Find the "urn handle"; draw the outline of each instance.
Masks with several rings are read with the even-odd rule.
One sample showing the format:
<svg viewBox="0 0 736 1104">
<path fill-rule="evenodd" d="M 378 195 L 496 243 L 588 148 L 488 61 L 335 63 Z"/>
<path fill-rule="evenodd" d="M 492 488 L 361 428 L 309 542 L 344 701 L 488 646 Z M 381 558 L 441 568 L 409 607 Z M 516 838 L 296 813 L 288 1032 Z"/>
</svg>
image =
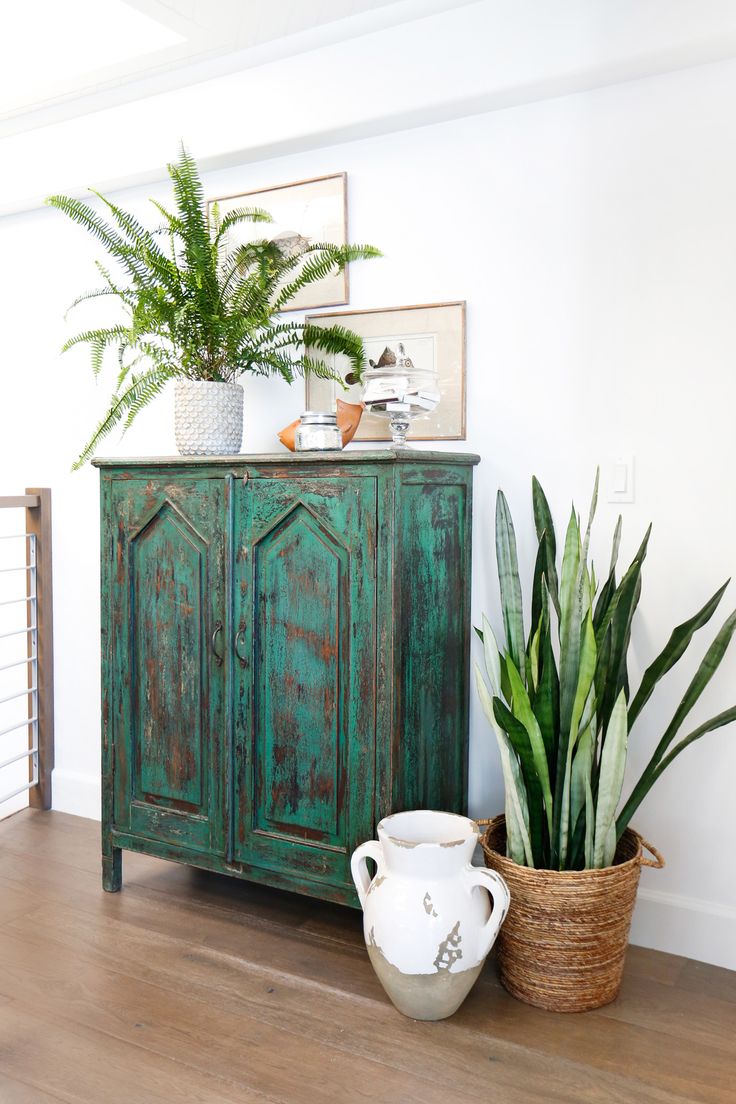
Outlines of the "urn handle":
<svg viewBox="0 0 736 1104">
<path fill-rule="evenodd" d="M 510 901 L 510 894 L 504 879 L 495 871 L 482 867 L 470 867 L 468 871 L 468 880 L 471 886 L 479 886 L 487 890 L 490 895 L 493 905 L 492 912 L 483 929 L 483 937 L 485 941 L 485 947 L 482 951 L 483 956 L 487 955 L 493 945 L 507 913 Z"/>
<path fill-rule="evenodd" d="M 365 908 L 365 902 L 372 880 L 368 874 L 367 859 L 371 858 L 378 864 L 379 868 L 383 858 L 381 843 L 376 840 L 370 840 L 359 846 L 353 853 L 351 860 L 351 874 L 356 887 L 361 907 Z"/>
</svg>

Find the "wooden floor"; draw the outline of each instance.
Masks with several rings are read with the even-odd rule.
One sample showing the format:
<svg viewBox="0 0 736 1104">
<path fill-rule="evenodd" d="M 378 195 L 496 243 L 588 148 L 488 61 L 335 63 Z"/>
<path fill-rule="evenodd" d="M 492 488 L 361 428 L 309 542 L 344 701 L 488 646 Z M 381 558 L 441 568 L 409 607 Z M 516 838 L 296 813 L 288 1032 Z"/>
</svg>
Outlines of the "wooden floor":
<svg viewBox="0 0 736 1104">
<path fill-rule="evenodd" d="M 450 1020 L 430 1025 L 406 1020 L 393 1009 L 374 976 L 363 945 L 358 912 L 125 853 L 123 892 L 109 896 L 100 890 L 97 824 L 61 814 L 27 811 L 0 823 L 0 1104 L 48 1104 L 58 1101 L 92 1104 L 357 1104 L 364 1101 L 392 1104 L 553 1104 L 736 1102 L 736 973 L 632 947 L 623 992 L 617 1003 L 597 1012 L 573 1016 L 542 1013 L 513 1000 L 501 988 L 491 961 L 462 1009 Z"/>
</svg>

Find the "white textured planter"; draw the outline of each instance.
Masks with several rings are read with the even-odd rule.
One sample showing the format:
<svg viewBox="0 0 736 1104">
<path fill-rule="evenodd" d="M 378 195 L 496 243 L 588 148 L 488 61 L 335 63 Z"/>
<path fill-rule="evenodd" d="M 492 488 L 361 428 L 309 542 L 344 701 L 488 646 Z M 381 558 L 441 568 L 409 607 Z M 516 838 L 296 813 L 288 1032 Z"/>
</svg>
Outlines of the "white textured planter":
<svg viewBox="0 0 736 1104">
<path fill-rule="evenodd" d="M 240 452 L 243 430 L 243 387 L 239 384 L 201 381 L 177 380 L 175 384 L 175 441 L 178 452 L 183 455 L 233 455 Z"/>
<path fill-rule="evenodd" d="M 380 822 L 377 829 L 379 840 L 364 843 L 353 853 L 351 869 L 364 913 L 364 934 L 370 959 L 387 994 L 400 1012 L 418 1020 L 437 1020 L 452 1015 L 469 993 L 497 936 L 509 904 L 509 892 L 500 874 L 470 864 L 480 833 L 476 824 L 465 816 L 422 810 L 393 814 Z M 366 861 L 369 857 L 378 864 L 373 881 L 369 878 Z"/>
</svg>

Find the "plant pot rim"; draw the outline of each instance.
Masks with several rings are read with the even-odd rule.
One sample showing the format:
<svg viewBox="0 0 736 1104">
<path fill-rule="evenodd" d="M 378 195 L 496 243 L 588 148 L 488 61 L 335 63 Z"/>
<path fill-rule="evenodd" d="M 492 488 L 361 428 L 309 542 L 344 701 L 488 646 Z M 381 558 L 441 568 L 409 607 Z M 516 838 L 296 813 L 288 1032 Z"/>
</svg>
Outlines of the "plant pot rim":
<svg viewBox="0 0 736 1104">
<path fill-rule="evenodd" d="M 218 381 L 191 379 L 184 377 L 179 377 L 175 379 L 176 386 L 183 385 L 191 387 L 205 386 L 224 387 L 230 388 L 234 387 L 243 390 L 243 384 L 233 381 Z"/>
<path fill-rule="evenodd" d="M 492 854 L 496 862 L 512 871 L 517 878 L 528 878 L 536 880 L 546 877 L 557 882 L 563 881 L 568 883 L 587 882 L 592 878 L 621 873 L 636 865 L 652 867 L 658 869 L 664 867 L 665 862 L 658 850 L 633 828 L 626 827 L 619 845 L 625 841 L 629 848 L 634 847 L 634 854 L 607 867 L 560 871 L 551 869 L 530 867 L 520 865 L 490 844 L 490 837 L 496 833 L 503 831 L 505 839 L 505 814 L 500 814 L 491 819 L 476 819 L 476 823 L 483 828 L 480 843 L 485 856 Z M 643 855 L 646 849 L 655 858 L 649 859 Z"/>
</svg>

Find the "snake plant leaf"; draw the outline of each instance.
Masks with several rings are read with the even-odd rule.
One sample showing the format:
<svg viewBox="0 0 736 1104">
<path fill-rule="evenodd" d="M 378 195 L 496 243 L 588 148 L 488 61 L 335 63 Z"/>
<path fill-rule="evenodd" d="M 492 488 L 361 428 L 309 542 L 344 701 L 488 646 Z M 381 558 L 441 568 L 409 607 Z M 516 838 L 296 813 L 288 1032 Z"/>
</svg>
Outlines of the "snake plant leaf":
<svg viewBox="0 0 736 1104">
<path fill-rule="evenodd" d="M 667 644 L 651 665 L 647 668 L 638 691 L 628 708 L 629 732 L 639 714 L 648 701 L 657 683 L 680 659 L 688 647 L 696 631 L 708 623 L 716 609 L 730 580 L 727 580 L 694 616 L 676 627 L 672 632 Z"/>
<path fill-rule="evenodd" d="M 551 599 L 559 617 L 560 613 L 559 598 L 559 583 L 556 568 L 556 538 L 554 525 L 546 496 L 535 475 L 532 479 L 532 487 L 533 509 L 537 538 L 540 544 L 544 544 L 545 564 L 545 575 Z"/>
<path fill-rule="evenodd" d="M 595 721 L 592 721 L 580 737 L 573 761 L 571 780 L 571 823 L 577 825 L 582 817 L 583 829 L 582 835 L 584 868 L 589 868 L 593 862 L 593 852 L 595 813 L 591 781 L 593 765 L 595 728 Z M 575 868 L 579 865 L 574 840 L 571 850 L 573 862 L 568 865 Z"/>
<path fill-rule="evenodd" d="M 582 734 L 579 739 L 572 763 L 570 797 L 570 820 L 573 825 L 577 824 L 581 810 L 585 807 L 586 795 L 586 783 L 590 786 L 593 756 L 593 739 L 589 726 Z"/>
<path fill-rule="evenodd" d="M 512 711 L 513 717 L 520 721 L 526 731 L 535 768 L 541 788 L 548 829 L 551 836 L 552 828 L 552 796 L 545 747 L 540 728 L 521 678 L 510 656 L 506 656 L 506 667 L 511 691 Z M 518 753 L 518 748 L 508 728 L 504 726 Z M 522 759 L 522 769 L 525 764 Z"/>
<path fill-rule="evenodd" d="M 507 838 L 507 850 L 509 857 L 520 865 L 534 866 L 534 859 L 529 829 L 529 814 L 526 788 L 521 773 L 518 760 L 510 744 L 508 737 L 497 721 L 494 713 L 492 696 L 489 692 L 479 666 L 476 662 L 475 667 L 476 686 L 483 710 L 495 734 L 500 755 L 505 791 L 505 807 Z"/>
<path fill-rule="evenodd" d="M 595 819 L 595 829 L 593 853 L 593 866 L 597 868 L 608 866 L 612 863 L 616 845 L 616 810 L 620 799 L 626 762 L 627 746 L 627 711 L 625 695 L 623 689 L 617 697 L 605 735 L 602 749 Z"/>
<path fill-rule="evenodd" d="M 560 751 L 557 768 L 558 782 L 562 770 L 562 785 L 557 787 L 556 794 L 557 799 L 555 813 L 560 815 L 555 825 L 555 830 L 558 842 L 557 849 L 560 869 L 564 869 L 567 861 L 571 819 L 573 828 L 575 818 L 571 816 L 571 773 L 573 756 L 578 738 L 580 724 L 586 704 L 591 696 L 596 665 L 597 651 L 591 613 L 589 611 L 585 623 L 581 650 L 578 681 L 574 701 L 569 730 L 560 732 Z"/>
<path fill-rule="evenodd" d="M 580 635 L 582 618 L 582 594 L 580 560 L 581 545 L 578 520 L 573 508 L 567 529 L 560 582 L 560 605 L 561 609 L 559 630 L 560 638 L 560 722 L 562 730 L 569 729 L 572 710 L 578 679 Z"/>
<path fill-rule="evenodd" d="M 583 806 L 575 822 L 575 826 L 571 834 L 571 839 L 567 864 L 566 869 L 572 871 L 586 869 L 585 856 L 586 826 L 586 819 L 585 806 Z"/>
<path fill-rule="evenodd" d="M 543 597 L 543 587 L 545 583 L 546 557 L 546 543 L 543 535 L 538 546 L 533 575 L 532 590 L 530 643 L 539 624 L 542 611 Z"/>
<path fill-rule="evenodd" d="M 539 679 L 539 656 L 542 627 L 542 614 L 540 614 L 539 622 L 536 631 L 532 637 L 528 651 L 527 660 L 528 677 L 527 682 L 530 694 L 536 695 Z"/>
<path fill-rule="evenodd" d="M 540 644 L 540 657 L 541 671 L 539 681 L 534 698 L 533 707 L 543 739 L 550 777 L 550 786 L 554 788 L 557 753 L 557 735 L 559 731 L 559 681 L 552 642 L 549 607 L 547 602 L 542 614 Z"/>
<path fill-rule="evenodd" d="M 650 523 L 639 548 L 620 583 L 613 593 L 605 613 L 596 627 L 596 634 L 598 643 L 607 629 L 613 618 L 624 591 L 624 583 L 639 574 L 647 553 L 648 543 L 652 527 Z"/>
<path fill-rule="evenodd" d="M 583 598 L 581 614 L 584 619 L 588 611 L 591 608 L 595 591 L 594 572 L 587 566 L 592 526 L 596 511 L 598 499 L 600 475 L 600 468 L 597 467 L 585 535 L 583 541 L 581 557 L 582 575 L 582 592 Z"/>
<path fill-rule="evenodd" d="M 673 718 L 633 790 L 618 818 L 617 829 L 619 835 L 623 831 L 646 794 L 665 768 L 680 751 L 707 732 L 732 722 L 731 710 L 727 710 L 698 728 L 675 747 L 670 755 L 665 755 L 685 718 L 694 706 L 720 664 L 736 629 L 736 610 L 726 620 L 707 651 L 680 703 Z"/>
<path fill-rule="evenodd" d="M 545 800 L 543 788 L 538 774 L 537 765 L 528 731 L 520 720 L 516 718 L 501 699 L 495 697 L 493 704 L 495 719 L 507 735 L 511 745 L 518 757 L 524 784 L 528 798 L 529 830 L 535 864 L 538 868 L 544 866 L 545 822 L 544 812 Z"/>
<path fill-rule="evenodd" d="M 686 747 L 708 733 L 736 721 L 736 706 L 732 706 L 699 726 L 675 745 L 651 771 L 645 770 L 633 790 L 617 820 L 617 834 L 619 838 L 629 823 L 633 815 L 652 786 L 671 763 Z"/>
<path fill-rule="evenodd" d="M 540 542 L 545 532 L 551 543 L 553 555 L 556 555 L 556 540 L 553 520 L 546 495 L 537 477 L 532 476 L 532 499 L 534 520 L 537 538 Z"/>
<path fill-rule="evenodd" d="M 682 750 L 706 734 L 733 722 L 736 718 L 736 706 L 733 706 L 700 725 L 687 736 L 678 742 L 659 763 L 657 769 L 658 775 L 664 771 Z"/>
<path fill-rule="evenodd" d="M 581 558 L 584 564 L 587 562 L 592 526 L 597 506 L 598 498 L 600 474 L 600 469 L 598 466 L 596 472 L 589 513 L 583 544 L 582 554 Z"/>
<path fill-rule="evenodd" d="M 525 652 L 524 639 L 522 595 L 519 574 L 515 533 L 513 523 L 506 499 L 503 493 L 499 489 L 496 506 L 496 543 L 498 570 L 503 617 L 508 651 L 519 671 L 524 671 L 524 656 Z"/>
<path fill-rule="evenodd" d="M 505 811 L 507 841 L 506 846 L 506 855 L 518 864 L 534 868 L 534 858 L 529 833 L 527 796 L 518 760 L 503 732 L 504 741 L 499 746 L 504 784 L 506 790 Z M 509 778 L 510 785 L 507 790 L 508 782 Z"/>
<path fill-rule="evenodd" d="M 609 568 L 609 576 L 614 575 L 619 553 L 622 530 L 622 515 L 619 514 L 615 528 L 613 537 L 611 558 Z"/>
<path fill-rule="evenodd" d="M 574 608 L 576 594 L 579 584 L 579 568 L 581 557 L 581 546 L 579 524 L 577 516 L 573 507 L 567 528 L 564 548 L 560 581 L 560 598 L 561 616 L 560 629 L 561 639 L 565 636 L 567 626 L 571 619 L 571 612 Z"/>
<path fill-rule="evenodd" d="M 684 720 L 698 700 L 720 664 L 736 629 L 736 609 L 726 620 L 708 649 L 684 695 L 672 719 L 658 745 L 649 765 L 656 765 L 668 749 Z"/>
<path fill-rule="evenodd" d="M 484 658 L 487 673 L 491 684 L 491 688 L 494 696 L 499 696 L 501 692 L 501 656 L 493 629 L 484 614 L 482 620 L 482 631 L 481 638 L 483 642 Z"/>
<path fill-rule="evenodd" d="M 609 607 L 596 632 L 597 641 L 599 646 L 605 633 L 610 629 L 611 638 L 605 677 L 598 685 L 599 719 L 603 729 L 607 726 L 616 699 L 622 688 L 628 694 L 628 682 L 627 659 L 633 619 L 641 593 L 641 571 L 646 556 L 648 541 L 651 530 L 650 525 L 639 549 L 612 598 Z"/>
</svg>

